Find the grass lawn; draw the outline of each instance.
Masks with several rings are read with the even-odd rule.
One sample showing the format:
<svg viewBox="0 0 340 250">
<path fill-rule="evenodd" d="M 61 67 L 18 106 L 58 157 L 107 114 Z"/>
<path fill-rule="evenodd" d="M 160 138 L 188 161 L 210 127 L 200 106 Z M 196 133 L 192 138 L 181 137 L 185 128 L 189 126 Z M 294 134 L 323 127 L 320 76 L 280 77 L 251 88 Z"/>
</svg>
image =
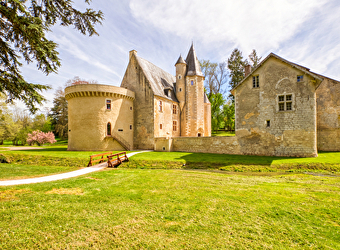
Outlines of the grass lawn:
<svg viewBox="0 0 340 250">
<path fill-rule="evenodd" d="M 0 187 L 0 249 L 161 249 L 340 249 L 340 182 L 338 177 L 326 177 L 296 174 L 267 176 L 233 175 L 190 170 L 118 169 L 95 172 L 85 176 L 55 182 L 9 187 Z"/>
<path fill-rule="evenodd" d="M 220 131 L 214 132 L 214 130 L 211 134 L 212 137 L 217 136 L 235 136 L 235 132 L 233 131 Z"/>
<path fill-rule="evenodd" d="M 44 176 L 58 173 L 67 172 L 73 171 L 79 169 L 79 167 L 71 166 L 44 166 L 32 165 L 14 164 L 10 164 L 0 163 L 0 180 L 19 179 L 31 178 L 36 177 Z"/>
</svg>

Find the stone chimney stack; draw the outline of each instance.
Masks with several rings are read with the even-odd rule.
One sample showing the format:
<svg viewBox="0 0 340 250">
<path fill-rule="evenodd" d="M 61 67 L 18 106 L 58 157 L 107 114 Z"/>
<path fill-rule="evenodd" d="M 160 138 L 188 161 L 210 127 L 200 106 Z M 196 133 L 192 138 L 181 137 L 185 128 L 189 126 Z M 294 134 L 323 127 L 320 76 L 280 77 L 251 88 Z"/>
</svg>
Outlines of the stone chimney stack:
<svg viewBox="0 0 340 250">
<path fill-rule="evenodd" d="M 245 77 L 247 77 L 251 72 L 251 64 L 250 66 L 249 64 L 245 66 Z"/>
<path fill-rule="evenodd" d="M 131 59 L 132 55 L 138 56 L 137 55 L 137 51 L 136 50 L 132 50 L 130 51 L 129 52 L 129 59 Z"/>
</svg>

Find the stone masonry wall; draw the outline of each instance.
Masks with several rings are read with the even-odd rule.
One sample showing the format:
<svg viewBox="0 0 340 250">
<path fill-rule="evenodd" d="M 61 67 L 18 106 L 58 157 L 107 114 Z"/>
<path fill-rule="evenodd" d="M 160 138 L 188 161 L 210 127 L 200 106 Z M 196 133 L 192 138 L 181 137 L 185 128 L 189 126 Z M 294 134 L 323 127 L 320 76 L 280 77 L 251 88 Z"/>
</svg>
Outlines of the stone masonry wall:
<svg viewBox="0 0 340 250">
<path fill-rule="evenodd" d="M 69 133 L 68 150 L 81 150 L 92 151 L 115 150 L 123 150 L 124 148 L 115 140 L 111 137 L 107 135 L 107 124 L 111 123 L 111 135 L 116 134 L 128 144 L 132 150 L 133 140 L 133 127 L 129 127 L 133 124 L 133 105 L 134 93 L 126 89 L 108 85 L 90 84 L 83 84 L 70 86 L 65 89 L 65 96 L 68 101 Z M 106 107 L 106 100 L 111 100 L 111 108 L 109 111 Z"/>
<path fill-rule="evenodd" d="M 132 52 L 130 55 L 130 60 L 122 82 L 121 87 L 126 88 L 134 92 L 135 92 L 134 109 L 134 148 L 139 149 L 153 149 L 154 147 L 154 95 L 150 85 L 138 63 L 137 62 L 135 55 L 132 50 Z"/>
<path fill-rule="evenodd" d="M 321 85 L 318 88 L 316 93 L 317 97 L 317 144 L 318 150 L 325 151 L 340 151 L 340 97 L 340 83 L 336 81 L 329 79 L 325 78 Z"/>
<path fill-rule="evenodd" d="M 259 68 L 244 82 L 235 90 L 236 116 L 236 135 L 240 144 L 243 153 L 261 155 L 292 156 L 317 156 L 316 139 L 316 98 L 314 80 L 310 76 L 295 68 L 275 58 L 270 58 Z M 292 110 L 279 111 L 279 96 L 291 95 Z M 259 88 L 253 88 L 253 76 L 259 76 Z M 303 75 L 303 81 L 297 82 L 297 75 Z"/>
</svg>

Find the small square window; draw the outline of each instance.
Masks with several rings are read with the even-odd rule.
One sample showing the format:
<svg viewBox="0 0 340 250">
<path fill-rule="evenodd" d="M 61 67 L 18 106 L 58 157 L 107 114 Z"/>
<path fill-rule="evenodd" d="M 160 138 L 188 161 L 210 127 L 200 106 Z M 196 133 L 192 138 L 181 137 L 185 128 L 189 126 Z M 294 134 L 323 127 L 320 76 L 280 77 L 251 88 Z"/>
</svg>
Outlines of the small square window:
<svg viewBox="0 0 340 250">
<path fill-rule="evenodd" d="M 303 75 L 298 75 L 297 78 L 297 82 L 299 82 L 303 81 Z"/>
<path fill-rule="evenodd" d="M 183 91 L 182 90 L 182 88 L 179 88 L 179 92 Z"/>
<path fill-rule="evenodd" d="M 266 127 L 270 127 L 270 120 L 267 120 L 266 123 Z"/>
<path fill-rule="evenodd" d="M 286 101 L 291 101 L 292 99 L 292 95 L 286 95 Z"/>
<path fill-rule="evenodd" d="M 283 102 L 284 100 L 284 96 L 279 96 L 279 102 Z"/>
<path fill-rule="evenodd" d="M 286 105 L 286 110 L 292 110 L 292 103 L 291 102 L 287 102 Z"/>
</svg>

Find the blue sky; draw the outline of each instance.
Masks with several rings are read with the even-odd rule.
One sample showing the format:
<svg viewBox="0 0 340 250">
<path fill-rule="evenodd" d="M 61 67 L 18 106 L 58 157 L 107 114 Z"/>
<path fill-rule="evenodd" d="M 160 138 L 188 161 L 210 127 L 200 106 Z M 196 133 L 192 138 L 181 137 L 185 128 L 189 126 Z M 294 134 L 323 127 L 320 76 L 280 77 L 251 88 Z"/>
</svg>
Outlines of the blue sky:
<svg viewBox="0 0 340 250">
<path fill-rule="evenodd" d="M 104 22 L 96 27 L 99 35 L 90 37 L 82 35 L 71 27 L 65 27 L 55 26 L 47 36 L 59 44 L 58 50 L 60 54 L 62 66 L 58 69 L 58 74 L 45 75 L 36 69 L 36 64 L 32 63 L 23 67 L 22 72 L 26 79 L 31 82 L 49 85 L 54 89 L 42 93 L 48 100 L 44 105 L 51 108 L 55 90 L 65 85 L 66 81 L 76 76 L 88 80 L 96 80 L 101 84 L 120 86 L 128 61 L 128 52 L 133 49 L 137 50 L 139 56 L 151 62 L 170 73 L 175 74 L 175 64 L 180 54 L 185 58 L 193 40 L 198 58 L 218 62 L 225 62 L 234 48 L 239 48 L 246 58 L 254 48 L 264 59 L 271 51 L 286 59 L 305 66 L 316 72 L 340 81 L 340 0 L 257 0 L 253 1 L 245 0 L 203 0 L 199 1 L 169 0 L 93 0 L 90 7 L 97 10 L 102 10 L 105 16 Z M 76 6 L 80 9 L 85 9 L 88 5 L 78 0 Z"/>
</svg>

